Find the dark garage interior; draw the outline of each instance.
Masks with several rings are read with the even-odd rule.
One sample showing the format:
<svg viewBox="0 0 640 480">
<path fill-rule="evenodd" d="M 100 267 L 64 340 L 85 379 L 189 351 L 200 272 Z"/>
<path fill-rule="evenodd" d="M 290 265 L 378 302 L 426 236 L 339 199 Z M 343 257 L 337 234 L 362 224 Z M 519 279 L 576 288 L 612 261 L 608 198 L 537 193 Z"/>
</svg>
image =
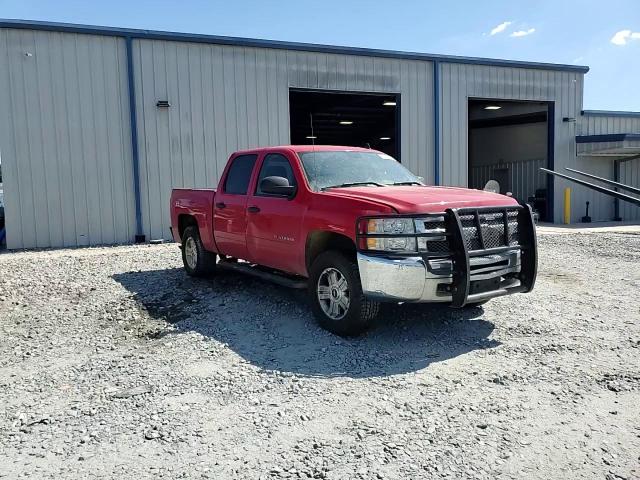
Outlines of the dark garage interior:
<svg viewBox="0 0 640 480">
<path fill-rule="evenodd" d="M 540 167 L 549 167 L 549 105 L 544 102 L 538 102 L 479 100 L 469 100 L 469 147 L 468 152 L 469 168 L 468 175 L 470 188 L 483 189 L 489 180 L 496 180 L 500 186 L 500 193 L 505 194 L 510 191 L 518 201 L 529 203 L 538 213 L 542 221 L 548 220 L 551 209 L 547 176 L 540 171 Z"/>
<path fill-rule="evenodd" d="M 291 89 L 289 94 L 291 139 L 291 144 L 345 145 L 377 149 L 400 160 L 397 141 L 399 137 L 399 95 L 317 91 Z"/>
</svg>

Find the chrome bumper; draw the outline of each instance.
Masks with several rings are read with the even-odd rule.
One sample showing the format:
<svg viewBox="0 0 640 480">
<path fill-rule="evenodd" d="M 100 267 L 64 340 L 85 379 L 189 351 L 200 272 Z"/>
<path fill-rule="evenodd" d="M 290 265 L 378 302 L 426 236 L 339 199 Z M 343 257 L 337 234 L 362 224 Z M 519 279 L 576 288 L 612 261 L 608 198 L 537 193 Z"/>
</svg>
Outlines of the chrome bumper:
<svg viewBox="0 0 640 480">
<path fill-rule="evenodd" d="M 392 258 L 357 253 L 357 259 L 363 292 L 366 296 L 377 300 L 397 302 L 452 302 L 451 287 L 453 283 L 453 262 L 451 258 L 425 258 L 418 256 L 399 258 Z M 467 298 L 467 303 L 477 302 L 518 291 L 521 282 L 515 277 L 521 268 L 521 251 L 517 248 L 502 253 L 484 256 L 477 256 L 470 259 L 470 274 L 469 279 L 472 285 L 478 285 L 480 281 L 493 279 L 494 288 L 476 292 L 471 292 Z"/>
</svg>

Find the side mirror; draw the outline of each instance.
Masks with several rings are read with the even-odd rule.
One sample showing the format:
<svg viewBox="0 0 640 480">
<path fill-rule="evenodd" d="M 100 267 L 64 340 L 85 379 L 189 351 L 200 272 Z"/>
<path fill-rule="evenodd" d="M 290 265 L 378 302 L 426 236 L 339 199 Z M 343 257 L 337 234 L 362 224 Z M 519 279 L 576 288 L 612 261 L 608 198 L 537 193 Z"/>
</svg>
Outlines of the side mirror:
<svg viewBox="0 0 640 480">
<path fill-rule="evenodd" d="M 289 184 L 289 182 L 287 178 L 276 176 L 270 176 L 264 178 L 260 183 L 260 191 L 263 193 L 285 197 L 293 197 L 296 192 L 296 187 Z"/>
</svg>

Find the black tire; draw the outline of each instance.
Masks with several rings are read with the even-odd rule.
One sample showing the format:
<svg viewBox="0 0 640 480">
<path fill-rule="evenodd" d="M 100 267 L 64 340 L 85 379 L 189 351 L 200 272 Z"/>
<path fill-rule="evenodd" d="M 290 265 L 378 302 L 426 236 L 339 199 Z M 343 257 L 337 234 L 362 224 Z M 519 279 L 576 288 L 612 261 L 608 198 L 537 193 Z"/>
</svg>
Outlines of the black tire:
<svg viewBox="0 0 640 480">
<path fill-rule="evenodd" d="M 341 336 L 358 336 L 368 329 L 379 310 L 379 303 L 366 298 L 363 294 L 358 268 L 355 261 L 339 251 L 327 251 L 317 257 L 310 268 L 309 287 L 309 294 L 312 311 L 320 326 L 331 332 Z M 329 282 L 325 287 L 324 281 L 332 277 L 333 272 L 338 272 L 337 278 L 346 280 L 346 286 L 333 292 Z M 341 301 L 348 297 L 348 305 L 346 309 L 341 302 L 338 307 L 336 318 L 332 318 L 325 309 L 331 310 L 331 304 L 337 305 L 338 294 Z M 321 301 L 319 297 L 319 285 L 323 285 L 324 294 L 332 297 Z"/>
<path fill-rule="evenodd" d="M 200 238 L 199 231 L 197 226 L 189 226 L 184 231 L 182 237 L 182 257 L 184 268 L 187 274 L 194 277 L 201 277 L 210 275 L 215 272 L 216 262 L 216 254 L 210 252 L 205 249 Z M 188 256 L 195 255 L 195 259 Z"/>
</svg>

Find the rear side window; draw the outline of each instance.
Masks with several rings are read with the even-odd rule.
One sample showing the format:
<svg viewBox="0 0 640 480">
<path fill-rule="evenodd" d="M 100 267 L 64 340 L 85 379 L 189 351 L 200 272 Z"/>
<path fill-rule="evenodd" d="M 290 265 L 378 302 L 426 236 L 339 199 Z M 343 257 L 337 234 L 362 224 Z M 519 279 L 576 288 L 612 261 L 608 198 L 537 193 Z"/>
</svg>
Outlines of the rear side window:
<svg viewBox="0 0 640 480">
<path fill-rule="evenodd" d="M 256 188 L 256 195 L 268 195 L 260 190 L 260 182 L 265 178 L 271 176 L 277 176 L 286 178 L 291 186 L 295 186 L 296 182 L 293 170 L 288 159 L 284 156 L 280 154 L 268 154 L 263 161 Z"/>
<path fill-rule="evenodd" d="M 250 179 L 258 155 L 253 154 L 251 155 L 242 155 L 235 158 L 232 162 L 225 180 L 224 187 L 224 193 L 245 195 L 247 192 Z"/>
</svg>

